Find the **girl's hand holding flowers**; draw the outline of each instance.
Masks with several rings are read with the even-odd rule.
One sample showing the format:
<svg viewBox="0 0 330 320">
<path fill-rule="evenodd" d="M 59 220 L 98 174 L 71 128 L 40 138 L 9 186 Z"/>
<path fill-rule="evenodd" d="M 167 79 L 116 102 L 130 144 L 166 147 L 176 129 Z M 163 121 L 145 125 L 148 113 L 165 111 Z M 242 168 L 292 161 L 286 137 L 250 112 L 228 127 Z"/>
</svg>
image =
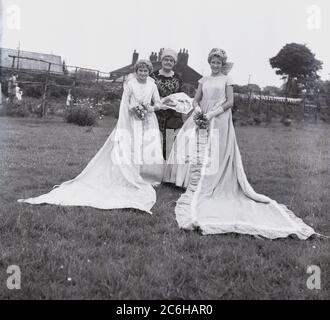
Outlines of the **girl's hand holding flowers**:
<svg viewBox="0 0 330 320">
<path fill-rule="evenodd" d="M 206 115 L 206 117 L 209 121 L 214 117 L 216 117 L 224 113 L 225 112 L 223 108 L 224 107 L 219 106 L 218 108 L 217 106 L 217 109 L 213 111 L 209 111 Z"/>
<path fill-rule="evenodd" d="M 209 120 L 204 113 L 200 112 L 196 112 L 193 119 L 196 125 L 199 129 L 207 129 L 209 126 Z"/>
<path fill-rule="evenodd" d="M 156 110 L 156 106 L 152 106 L 149 104 L 147 104 L 146 107 L 148 113 L 151 113 L 155 111 Z"/>
<path fill-rule="evenodd" d="M 144 103 L 142 103 L 138 105 L 133 108 L 133 111 L 137 117 L 141 120 L 145 120 L 146 117 L 148 112 L 148 106 L 143 104 Z"/>
<path fill-rule="evenodd" d="M 202 113 L 202 111 L 200 107 L 198 106 L 197 105 L 194 109 L 195 114 L 200 113 Z"/>
<path fill-rule="evenodd" d="M 205 118 L 209 121 L 215 116 L 214 113 L 215 112 L 210 112 L 212 111 L 209 112 L 205 114 Z"/>
</svg>

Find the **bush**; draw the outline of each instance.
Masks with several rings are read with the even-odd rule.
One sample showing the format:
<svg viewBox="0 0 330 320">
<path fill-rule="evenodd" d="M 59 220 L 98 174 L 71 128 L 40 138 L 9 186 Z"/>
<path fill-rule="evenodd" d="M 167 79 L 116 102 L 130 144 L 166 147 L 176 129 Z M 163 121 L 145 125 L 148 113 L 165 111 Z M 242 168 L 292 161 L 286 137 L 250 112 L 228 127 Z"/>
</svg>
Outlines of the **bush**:
<svg viewBox="0 0 330 320">
<path fill-rule="evenodd" d="M 21 105 L 15 104 L 9 104 L 9 102 L 6 106 L 5 113 L 4 115 L 12 117 L 26 117 L 30 116 L 31 112 L 30 114 L 29 106 L 25 105 L 26 104 Z"/>
<path fill-rule="evenodd" d="M 37 99 L 28 97 L 24 97 L 20 102 L 9 103 L 8 101 L 4 101 L 2 109 L 0 111 L 0 116 L 22 117 L 32 117 L 36 116 L 40 117 L 42 116 L 42 112 L 41 101 Z"/>
<path fill-rule="evenodd" d="M 100 113 L 101 115 L 110 116 L 117 118 L 118 118 L 119 114 L 120 104 L 120 99 L 116 99 L 109 102 L 101 101 L 100 104 Z"/>
<path fill-rule="evenodd" d="M 25 86 L 21 86 L 22 91 L 23 89 L 24 95 L 24 96 L 29 97 L 40 99 L 42 97 L 43 93 L 43 87 L 40 85 L 29 85 Z"/>
<path fill-rule="evenodd" d="M 93 106 L 85 105 L 75 105 L 67 108 L 64 114 L 65 119 L 68 123 L 72 123 L 76 124 L 80 126 L 91 126 L 97 123 L 98 113 L 91 107 Z"/>
</svg>

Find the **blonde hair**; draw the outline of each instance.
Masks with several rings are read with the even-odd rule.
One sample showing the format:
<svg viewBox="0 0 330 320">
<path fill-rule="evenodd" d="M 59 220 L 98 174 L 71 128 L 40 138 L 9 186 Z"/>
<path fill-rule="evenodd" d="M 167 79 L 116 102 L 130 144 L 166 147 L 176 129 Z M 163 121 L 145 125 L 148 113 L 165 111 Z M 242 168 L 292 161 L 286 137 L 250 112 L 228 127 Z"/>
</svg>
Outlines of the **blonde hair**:
<svg viewBox="0 0 330 320">
<path fill-rule="evenodd" d="M 143 59 L 141 59 L 137 61 L 134 67 L 135 74 L 136 72 L 137 74 L 137 70 L 142 67 L 144 67 L 148 68 L 149 72 L 150 75 L 153 71 L 153 67 L 152 64 L 149 60 Z"/>
<path fill-rule="evenodd" d="M 222 64 L 226 64 L 227 60 L 227 56 L 225 51 L 219 48 L 213 48 L 209 54 L 208 57 L 208 63 L 210 63 L 212 59 L 212 58 L 217 57 L 222 61 Z"/>
</svg>

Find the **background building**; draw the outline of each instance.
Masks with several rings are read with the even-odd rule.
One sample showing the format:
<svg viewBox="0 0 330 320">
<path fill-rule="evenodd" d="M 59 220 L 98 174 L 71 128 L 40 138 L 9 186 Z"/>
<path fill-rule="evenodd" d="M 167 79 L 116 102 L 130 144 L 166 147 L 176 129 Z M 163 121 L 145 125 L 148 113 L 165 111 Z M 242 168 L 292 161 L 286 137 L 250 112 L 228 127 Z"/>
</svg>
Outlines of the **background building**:
<svg viewBox="0 0 330 320">
<path fill-rule="evenodd" d="M 178 61 L 174 69 L 179 75 L 183 81 L 184 84 L 188 85 L 192 85 L 196 87 L 200 78 L 203 76 L 188 65 L 189 55 L 188 50 L 184 49 L 180 49 L 178 56 Z M 132 60 L 130 64 L 124 67 L 118 69 L 111 72 L 111 79 L 116 81 L 121 82 L 125 80 L 128 74 L 134 72 L 134 66 L 139 58 L 139 52 L 138 54 L 135 49 L 132 56 Z M 161 69 L 161 57 L 162 49 L 157 53 L 152 51 L 149 58 L 153 65 L 154 71 Z"/>
<path fill-rule="evenodd" d="M 48 70 L 48 62 L 54 63 L 51 66 L 51 72 L 56 72 L 63 73 L 62 62 L 61 56 L 50 54 L 39 53 L 12 49 L 6 48 L 0 48 L 0 66 L 3 67 L 9 68 L 13 67 L 13 58 L 9 56 L 14 56 L 25 57 L 39 60 L 43 60 L 47 62 L 44 62 L 24 59 L 16 58 L 14 64 L 14 68 L 20 69 L 35 70 Z"/>
</svg>

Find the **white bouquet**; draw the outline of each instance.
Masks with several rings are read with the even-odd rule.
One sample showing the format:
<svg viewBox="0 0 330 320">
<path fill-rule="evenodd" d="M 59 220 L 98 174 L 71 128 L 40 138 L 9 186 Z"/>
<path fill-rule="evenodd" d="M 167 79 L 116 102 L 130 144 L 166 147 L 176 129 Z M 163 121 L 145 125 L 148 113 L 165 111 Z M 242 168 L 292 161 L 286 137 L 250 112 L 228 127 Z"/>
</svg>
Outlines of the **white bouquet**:
<svg viewBox="0 0 330 320">
<path fill-rule="evenodd" d="M 193 98 L 191 98 L 186 94 L 182 92 L 179 93 L 177 93 L 173 94 L 161 99 L 162 104 L 166 106 L 168 109 L 172 109 L 180 113 L 187 114 L 194 108 L 192 106 Z"/>
</svg>

